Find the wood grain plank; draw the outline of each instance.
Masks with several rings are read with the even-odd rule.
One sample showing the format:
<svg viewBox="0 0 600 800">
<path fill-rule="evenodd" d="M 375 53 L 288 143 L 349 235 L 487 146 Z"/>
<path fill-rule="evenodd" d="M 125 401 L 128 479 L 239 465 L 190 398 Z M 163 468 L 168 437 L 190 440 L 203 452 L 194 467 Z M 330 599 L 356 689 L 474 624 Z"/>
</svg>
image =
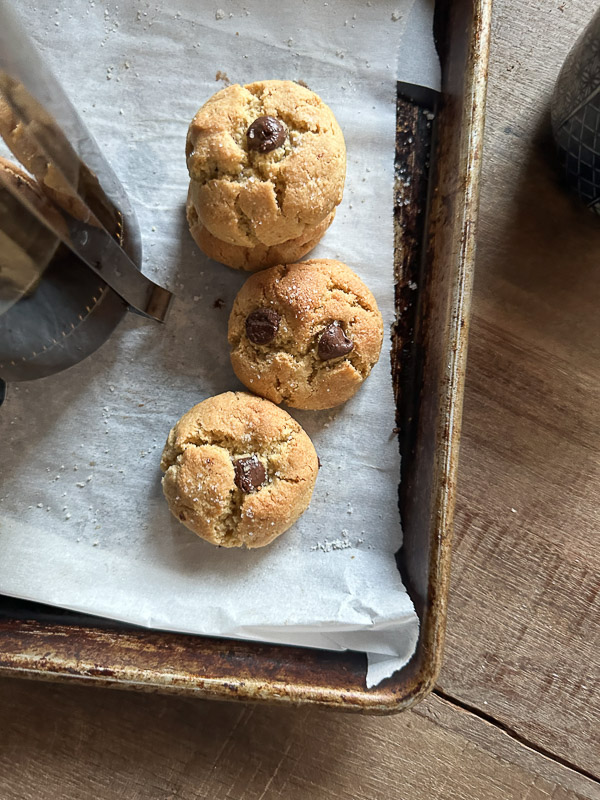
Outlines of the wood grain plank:
<svg viewBox="0 0 600 800">
<path fill-rule="evenodd" d="M 289 800 L 321 799 L 389 800 L 398 798 L 516 800 L 600 800 L 600 785 L 525 748 L 490 724 L 433 696 L 412 712 L 389 718 L 348 716 L 323 711 L 230 704 L 3 679 L 0 683 L 0 795 L 3 800 L 115 800 L 119 798 L 151 800 L 272 800 L 283 797 Z"/>
<path fill-rule="evenodd" d="M 548 99 L 565 54 L 596 8 L 585 0 L 519 4 L 519 13 L 513 0 L 496 0 L 473 319 L 470 341 L 446 655 L 440 685 L 444 692 L 486 712 L 531 741 L 596 775 L 600 775 L 600 454 L 600 227 L 597 219 L 561 190 L 548 129 Z"/>
<path fill-rule="evenodd" d="M 453 581 L 442 688 L 586 770 L 600 774 L 599 521 L 599 364 L 600 250 L 597 222 L 559 191 L 543 134 L 548 96 L 563 56 L 595 8 L 586 0 L 496 0 L 475 302 L 464 422 Z M 321 798 L 542 799 L 600 798 L 600 785 L 520 744 L 498 728 L 433 696 L 411 712 L 395 718 L 346 717 L 315 711 L 242 706 L 4 680 L 0 684 L 0 800 L 116 798 L 195 798 L 256 800 Z"/>
</svg>

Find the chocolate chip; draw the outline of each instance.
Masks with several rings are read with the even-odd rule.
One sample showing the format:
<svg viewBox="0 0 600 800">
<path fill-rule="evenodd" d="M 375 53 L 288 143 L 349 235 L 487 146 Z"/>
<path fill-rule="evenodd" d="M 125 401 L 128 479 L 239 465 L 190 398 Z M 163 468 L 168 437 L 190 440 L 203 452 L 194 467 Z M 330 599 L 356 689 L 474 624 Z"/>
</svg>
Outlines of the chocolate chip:
<svg viewBox="0 0 600 800">
<path fill-rule="evenodd" d="M 249 149 L 264 153 L 270 152 L 283 144 L 287 133 L 285 126 L 280 121 L 273 117 L 267 116 L 260 116 L 249 127 L 246 133 L 248 146 Z"/>
<path fill-rule="evenodd" d="M 258 490 L 264 484 L 266 477 L 265 468 L 255 454 L 253 456 L 242 458 L 234 462 L 235 476 L 235 484 L 243 493 L 251 493 Z"/>
<path fill-rule="evenodd" d="M 246 335 L 254 344 L 266 344 L 272 341 L 278 332 L 280 320 L 280 315 L 272 309 L 268 308 L 260 308 L 250 313 L 246 320 Z"/>
<path fill-rule="evenodd" d="M 326 327 L 321 336 L 318 343 L 318 355 L 320 359 L 324 361 L 338 358 L 346 355 L 353 350 L 354 344 L 345 334 L 340 321 L 335 321 Z"/>
</svg>

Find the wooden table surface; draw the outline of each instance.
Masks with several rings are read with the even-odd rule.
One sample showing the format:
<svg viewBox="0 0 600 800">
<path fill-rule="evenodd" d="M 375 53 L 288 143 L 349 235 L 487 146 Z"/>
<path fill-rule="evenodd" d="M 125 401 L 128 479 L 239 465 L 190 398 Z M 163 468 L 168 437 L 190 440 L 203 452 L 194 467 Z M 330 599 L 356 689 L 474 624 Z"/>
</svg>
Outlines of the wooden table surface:
<svg viewBox="0 0 600 800">
<path fill-rule="evenodd" d="M 435 693 L 411 711 L 388 719 L 347 716 L 315 710 L 247 706 L 10 680 L 0 681 L 0 800 L 101 800 L 105 798 L 263 800 L 434 798 L 481 799 L 600 798 L 600 314 L 600 223 L 559 191 L 547 137 L 549 95 L 563 59 L 597 5 L 589 0 L 495 0 L 480 224 L 445 664 Z"/>
</svg>

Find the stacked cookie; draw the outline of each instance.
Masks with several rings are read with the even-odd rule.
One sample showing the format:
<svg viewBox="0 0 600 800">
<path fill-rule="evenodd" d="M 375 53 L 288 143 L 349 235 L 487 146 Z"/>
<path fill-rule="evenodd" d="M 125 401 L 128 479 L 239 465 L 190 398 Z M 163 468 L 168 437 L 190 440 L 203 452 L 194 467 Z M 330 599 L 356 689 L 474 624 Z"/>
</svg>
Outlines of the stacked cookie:
<svg viewBox="0 0 600 800">
<path fill-rule="evenodd" d="M 257 272 L 248 279 L 236 297 L 230 316 L 228 334 L 233 370 L 245 386 L 260 397 L 242 392 L 223 394 L 200 403 L 183 416 L 170 433 L 162 456 L 163 489 L 172 512 L 184 525 L 209 542 L 226 547 L 266 545 L 290 527 L 309 504 L 320 463 L 308 435 L 278 404 L 304 409 L 328 409 L 352 398 L 379 358 L 383 337 L 383 321 L 372 293 L 347 265 L 327 258 L 295 263 L 315 245 L 330 225 L 342 195 L 345 176 L 345 149 L 343 135 L 331 111 L 315 93 L 289 81 L 266 81 L 243 86 L 231 86 L 217 93 L 198 111 L 189 128 L 186 151 L 190 180 L 186 213 L 193 238 L 207 255 L 234 268 Z"/>
<path fill-rule="evenodd" d="M 316 245 L 331 223 L 342 197 L 345 178 L 346 154 L 343 134 L 331 110 L 316 94 L 294 82 L 273 80 L 230 86 L 216 93 L 196 114 L 188 130 L 186 153 L 190 182 L 187 204 L 187 216 L 192 235 L 199 246 L 209 257 L 235 268 L 251 271 L 298 260 Z"/>
</svg>

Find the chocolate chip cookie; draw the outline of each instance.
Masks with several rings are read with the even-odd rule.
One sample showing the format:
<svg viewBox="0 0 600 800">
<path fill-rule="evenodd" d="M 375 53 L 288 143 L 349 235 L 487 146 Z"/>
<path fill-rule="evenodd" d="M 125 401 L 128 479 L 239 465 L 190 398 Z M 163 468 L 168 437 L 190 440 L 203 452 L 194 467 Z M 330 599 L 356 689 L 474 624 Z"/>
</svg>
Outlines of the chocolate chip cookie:
<svg viewBox="0 0 600 800">
<path fill-rule="evenodd" d="M 200 221 L 189 190 L 186 208 L 186 214 L 190 232 L 198 246 L 209 258 L 236 269 L 251 272 L 283 263 L 291 263 L 300 259 L 316 246 L 330 225 L 335 215 L 335 211 L 331 212 L 323 221 L 313 228 L 309 228 L 300 236 L 277 245 L 268 246 L 261 244 L 251 247 L 246 247 L 227 243 L 210 234 Z"/>
<path fill-rule="evenodd" d="M 266 400 L 243 392 L 228 392 L 203 401 L 184 414 L 170 432 L 162 456 L 163 490 L 171 511 L 185 526 L 202 538 L 218 546 L 255 548 L 267 545 L 291 526 L 308 507 L 318 472 L 318 459 L 311 441 L 299 424 L 284 411 Z"/>
<path fill-rule="evenodd" d="M 209 236 L 233 248 L 260 248 L 255 255 L 242 257 L 236 250 L 221 249 L 218 253 L 224 262 L 239 268 L 239 261 L 257 263 L 263 256 L 268 262 L 269 249 L 289 242 L 306 253 L 322 236 L 342 196 L 345 178 L 346 156 L 343 134 L 331 110 L 316 94 L 294 82 L 273 80 L 226 87 L 218 92 L 198 111 L 189 128 L 186 148 L 187 164 L 191 180 L 188 201 L 188 218 L 191 226 L 200 226 Z M 194 234 L 194 238 L 203 246 L 204 238 Z"/>
<path fill-rule="evenodd" d="M 4 187 L 7 183 L 27 203 L 32 206 L 46 218 L 55 229 L 67 235 L 67 226 L 59 213 L 41 190 L 37 182 L 15 164 L 0 156 L 0 171 L 4 179 L 0 183 L 0 229 L 3 223 L 8 224 L 7 230 L 0 230 L 0 308 L 32 292 L 37 285 L 41 276 L 60 244 L 58 238 L 25 209 L 21 210 L 20 224 L 15 226 L 10 203 L 13 198 L 3 194 L 10 191 Z"/>
<path fill-rule="evenodd" d="M 332 260 L 310 260 L 305 262 L 271 268 L 250 276 L 236 297 L 230 317 L 228 334 L 233 368 L 239 379 L 251 390 L 274 402 L 304 409 L 325 409 L 341 404 L 354 395 L 379 358 L 383 337 L 383 322 L 373 295 L 356 274 L 345 264 Z"/>
<path fill-rule="evenodd" d="M 27 124 L 17 119 L 6 99 L 0 95 L 0 135 L 13 154 L 36 179 L 38 185 L 51 200 L 74 217 L 83 221 L 89 221 L 89 213 L 85 206 L 71 189 L 64 177 L 39 148 L 35 140 L 30 134 L 30 129 L 41 128 L 51 133 L 56 124 L 44 113 L 39 111 L 39 118 L 31 121 Z"/>
</svg>

